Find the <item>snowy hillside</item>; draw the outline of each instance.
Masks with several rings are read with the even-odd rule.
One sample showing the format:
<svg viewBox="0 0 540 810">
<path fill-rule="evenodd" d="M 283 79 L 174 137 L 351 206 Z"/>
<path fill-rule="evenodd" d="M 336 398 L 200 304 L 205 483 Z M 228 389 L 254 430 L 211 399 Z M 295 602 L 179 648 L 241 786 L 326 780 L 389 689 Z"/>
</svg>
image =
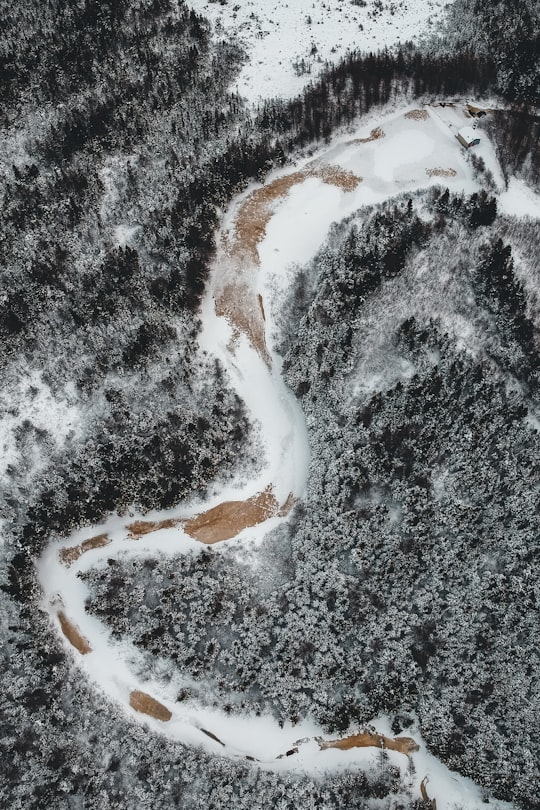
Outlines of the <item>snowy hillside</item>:
<svg viewBox="0 0 540 810">
<path fill-rule="evenodd" d="M 291 97 L 299 93 L 307 83 L 319 75 L 326 62 L 336 62 L 350 50 L 373 51 L 402 42 L 417 39 L 422 33 L 433 32 L 447 4 L 441 0 L 295 0 L 251 0 L 245 3 L 238 3 L 233 0 L 190 0 L 189 5 L 212 21 L 216 39 L 230 36 L 246 51 L 247 60 L 236 82 L 239 94 L 251 101 L 277 96 Z"/>
</svg>

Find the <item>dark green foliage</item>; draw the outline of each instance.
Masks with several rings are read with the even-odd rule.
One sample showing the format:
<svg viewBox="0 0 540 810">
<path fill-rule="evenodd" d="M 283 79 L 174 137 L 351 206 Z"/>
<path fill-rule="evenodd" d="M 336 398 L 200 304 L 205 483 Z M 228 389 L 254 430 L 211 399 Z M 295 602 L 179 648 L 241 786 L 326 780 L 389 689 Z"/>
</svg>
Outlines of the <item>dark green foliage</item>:
<svg viewBox="0 0 540 810">
<path fill-rule="evenodd" d="M 506 110 L 495 110 L 486 121 L 487 129 L 497 148 L 497 155 L 507 179 L 514 174 L 522 177 L 529 183 L 538 187 L 540 180 L 540 150 L 538 146 L 540 135 L 540 116 L 533 111 L 521 108 Z"/>
<path fill-rule="evenodd" d="M 519 347 L 520 355 L 516 363 L 509 366 L 519 379 L 537 389 L 540 364 L 540 357 L 537 350 L 538 332 L 526 313 L 526 295 L 522 284 L 515 276 L 510 245 L 505 245 L 500 238 L 486 247 L 486 256 L 478 270 L 476 286 L 487 298 L 487 305 L 496 317 L 498 330 L 507 333 L 509 338 Z M 503 357 L 498 360 L 503 366 L 507 365 Z"/>
</svg>

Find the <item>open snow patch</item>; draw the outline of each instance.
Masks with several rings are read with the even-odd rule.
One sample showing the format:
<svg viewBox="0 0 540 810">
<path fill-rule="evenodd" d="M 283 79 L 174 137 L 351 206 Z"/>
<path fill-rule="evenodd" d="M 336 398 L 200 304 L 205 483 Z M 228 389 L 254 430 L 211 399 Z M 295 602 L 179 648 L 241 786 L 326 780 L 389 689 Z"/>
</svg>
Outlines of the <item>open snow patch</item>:
<svg viewBox="0 0 540 810">
<path fill-rule="evenodd" d="M 532 190 L 524 181 L 512 176 L 509 181 L 507 190 L 498 197 L 498 206 L 500 211 L 505 214 L 519 216 L 535 218 L 540 218 L 540 195 Z"/>
<path fill-rule="evenodd" d="M 407 174 L 407 168 L 427 158 L 436 152 L 436 140 L 424 133 L 411 129 L 406 129 L 376 144 L 375 155 L 374 173 L 379 175 L 381 179 L 387 182 L 404 179 Z"/>
<path fill-rule="evenodd" d="M 352 50 L 373 51 L 401 42 L 415 39 L 432 28 L 440 18 L 447 4 L 441 0 L 401 0 L 386 2 L 369 0 L 363 5 L 357 5 L 348 0 L 296 0 L 290 3 L 285 0 L 253 0 L 242 4 L 231 1 L 190 0 L 189 6 L 212 22 L 216 39 L 231 36 L 246 50 L 248 60 L 237 80 L 238 92 L 252 102 L 265 98 L 294 96 L 322 72 L 325 62 L 336 62 Z"/>
</svg>

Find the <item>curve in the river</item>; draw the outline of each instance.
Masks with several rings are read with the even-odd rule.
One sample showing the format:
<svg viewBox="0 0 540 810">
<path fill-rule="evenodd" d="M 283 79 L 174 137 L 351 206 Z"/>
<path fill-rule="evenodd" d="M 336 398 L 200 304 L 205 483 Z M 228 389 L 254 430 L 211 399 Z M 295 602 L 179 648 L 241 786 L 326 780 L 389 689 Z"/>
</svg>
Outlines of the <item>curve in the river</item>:
<svg viewBox="0 0 540 810">
<path fill-rule="evenodd" d="M 409 737 L 392 737 L 388 718 L 375 719 L 372 726 L 346 738 L 329 740 L 309 721 L 282 728 L 270 717 L 235 717 L 193 702 L 186 706 L 175 701 L 182 675 L 169 684 L 141 676 L 145 664 L 141 653 L 128 641 L 116 642 L 100 621 L 85 611 L 87 589 L 79 574 L 116 556 L 195 555 L 206 545 L 245 539 L 251 541 L 283 520 L 304 490 L 309 460 L 306 425 L 300 407 L 281 379 L 279 358 L 273 353 L 268 338 L 272 326 L 271 301 L 265 299 L 265 274 L 270 269 L 262 247 L 270 226 L 294 190 L 301 202 L 304 187 L 311 182 L 307 210 L 314 193 L 332 189 L 332 208 L 317 216 L 322 229 L 309 249 L 314 253 L 333 218 L 340 218 L 369 202 L 376 202 L 402 190 L 425 186 L 429 168 L 422 161 L 415 176 L 403 183 L 389 181 L 388 166 L 381 164 L 381 178 L 376 175 L 378 144 L 403 135 L 402 128 L 432 127 L 431 137 L 441 139 L 440 129 L 430 114 L 412 115 L 410 109 L 363 137 L 339 141 L 316 160 L 307 161 L 296 170 L 281 173 L 233 201 L 225 220 L 217 257 L 202 308 L 201 349 L 216 356 L 227 369 L 231 382 L 261 428 L 267 463 L 257 479 L 244 486 L 233 487 L 197 506 L 181 506 L 164 514 L 134 515 L 128 520 L 114 515 L 105 524 L 75 533 L 69 540 L 51 542 L 37 564 L 45 607 L 87 678 L 132 715 L 168 737 L 231 757 L 255 760 L 259 767 L 320 772 L 343 761 L 369 767 L 382 747 L 409 780 L 410 789 L 420 798 L 428 798 L 426 775 L 428 771 L 437 789 L 440 810 L 447 806 L 442 792 L 463 802 L 468 809 L 481 806 L 480 792 L 470 781 L 451 773 L 427 753 L 417 730 Z M 446 150 L 456 158 L 453 179 L 469 181 L 456 143 Z M 501 807 L 502 802 L 481 807 Z M 412 757 L 416 768 L 407 768 Z"/>
</svg>

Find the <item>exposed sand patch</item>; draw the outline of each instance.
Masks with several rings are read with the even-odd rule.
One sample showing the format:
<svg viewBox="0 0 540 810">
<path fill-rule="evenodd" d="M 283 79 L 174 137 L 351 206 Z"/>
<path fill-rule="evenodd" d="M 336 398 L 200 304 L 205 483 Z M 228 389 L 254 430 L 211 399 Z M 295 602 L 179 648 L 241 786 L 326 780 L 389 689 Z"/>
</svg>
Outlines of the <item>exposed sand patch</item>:
<svg viewBox="0 0 540 810">
<path fill-rule="evenodd" d="M 246 335 L 249 341 L 269 368 L 272 366 L 266 343 L 264 310 L 261 295 L 255 296 L 250 286 L 240 282 L 236 284 L 227 284 L 215 300 L 215 312 L 220 317 L 225 317 L 231 324 L 235 332 L 233 339 L 238 339 L 240 334 Z"/>
<path fill-rule="evenodd" d="M 429 797 L 426 788 L 426 784 L 429 779 L 425 776 L 420 785 L 420 790 L 423 801 L 430 802 L 432 810 L 437 810 L 437 803 L 435 798 L 431 799 Z"/>
<path fill-rule="evenodd" d="M 276 179 L 267 185 L 253 191 L 248 197 L 238 213 L 234 230 L 229 239 L 229 245 L 227 249 L 229 255 L 244 258 L 257 266 L 259 262 L 257 248 L 258 243 L 262 241 L 266 233 L 266 227 L 273 213 L 273 203 L 282 198 L 296 185 L 312 177 L 318 178 L 327 184 L 336 186 L 346 191 L 353 191 L 362 180 L 352 173 L 335 166 L 313 162 L 304 169 Z"/>
<path fill-rule="evenodd" d="M 230 539 L 246 528 L 257 525 L 274 516 L 286 516 L 296 501 L 291 493 L 281 508 L 273 493 L 271 486 L 244 501 L 232 501 L 224 502 L 206 511 L 187 520 L 183 519 L 166 519 L 162 521 L 137 521 L 127 526 L 132 539 L 138 539 L 145 535 L 161 529 L 168 529 L 182 526 L 187 535 L 205 544 L 212 544 Z"/>
<path fill-rule="evenodd" d="M 138 690 L 135 690 L 130 693 L 130 698 L 129 702 L 131 707 L 138 712 L 148 715 L 163 722 L 167 722 L 172 718 L 172 714 L 168 708 L 146 693 Z"/>
<path fill-rule="evenodd" d="M 352 192 L 363 180 L 350 171 L 341 169 L 340 167 L 329 164 L 321 164 L 317 161 L 314 161 L 308 165 L 306 171 L 308 177 L 314 176 L 319 178 L 329 185 L 333 185 L 341 189 L 346 192 Z"/>
<path fill-rule="evenodd" d="M 262 318 L 265 323 L 266 320 L 263 299 L 261 294 L 258 294 L 258 301 L 261 314 Z"/>
<path fill-rule="evenodd" d="M 428 119 L 430 114 L 425 110 L 420 109 L 416 109 L 408 112 L 404 114 L 404 117 L 409 120 L 424 121 Z"/>
<path fill-rule="evenodd" d="M 187 521 L 184 525 L 184 531 L 195 539 L 206 544 L 212 544 L 230 539 L 246 528 L 257 525 L 278 514 L 279 506 L 270 486 L 263 491 L 244 501 L 233 501 L 225 502 Z"/>
<path fill-rule="evenodd" d="M 90 653 L 92 649 L 87 639 L 82 635 L 78 629 L 67 617 L 63 611 L 58 611 L 58 617 L 63 634 L 74 647 L 83 655 Z"/>
<path fill-rule="evenodd" d="M 92 549 L 100 548 L 108 545 L 111 541 L 107 534 L 101 534 L 88 539 L 78 545 L 65 548 L 60 551 L 60 558 L 63 563 L 68 566 L 70 565 L 78 559 L 86 552 Z"/>
<path fill-rule="evenodd" d="M 131 538 L 136 540 L 145 535 L 161 529 L 167 529 L 174 528 L 182 524 L 182 519 L 165 519 L 160 521 L 136 521 L 127 526 Z"/>
<path fill-rule="evenodd" d="M 336 186 L 347 192 L 353 191 L 362 180 L 352 173 L 335 166 L 313 161 L 304 169 L 279 178 L 251 193 L 239 210 L 234 227 L 224 241 L 224 250 L 234 262 L 235 268 L 230 274 L 227 281 L 215 299 L 216 314 L 227 319 L 235 330 L 234 340 L 241 334 L 245 335 L 270 369 L 271 363 L 265 337 L 265 316 L 262 297 L 255 294 L 251 287 L 251 273 L 246 278 L 246 272 L 259 266 L 258 244 L 264 239 L 267 226 L 274 212 L 274 203 L 281 199 L 296 185 L 310 178 L 315 177 L 330 185 Z"/>
<path fill-rule="evenodd" d="M 246 276 L 246 272 L 259 266 L 258 244 L 264 239 L 267 226 L 274 212 L 274 203 L 281 199 L 296 185 L 312 177 L 318 178 L 327 184 L 336 186 L 348 192 L 354 190 L 362 180 L 352 173 L 335 166 L 313 161 L 304 169 L 279 178 L 251 193 L 240 208 L 233 228 L 223 241 L 225 253 L 234 261 L 234 266 L 221 290 L 216 294 L 215 301 L 216 314 L 227 319 L 235 329 L 234 340 L 241 334 L 245 335 L 267 365 L 271 368 L 271 361 L 265 339 L 265 316 L 262 298 L 251 289 L 252 273 Z"/>
<path fill-rule="evenodd" d="M 348 142 L 348 145 L 361 144 L 365 144 L 385 137 L 385 133 L 380 126 L 372 129 L 369 136 L 365 138 L 354 139 Z"/>
<path fill-rule="evenodd" d="M 442 168 L 439 167 L 435 168 L 425 169 L 426 173 L 430 178 L 435 176 L 440 177 L 453 177 L 457 175 L 457 171 L 452 168 Z"/>
<path fill-rule="evenodd" d="M 287 516 L 296 503 L 298 501 L 291 492 L 285 502 L 281 507 L 278 512 L 278 516 L 283 517 Z"/>
<path fill-rule="evenodd" d="M 472 117 L 476 117 L 480 115 L 484 115 L 491 112 L 495 112 L 492 108 L 481 108 L 468 103 L 466 105 L 466 110 Z"/>
<path fill-rule="evenodd" d="M 364 731 L 364 732 L 341 739 L 327 741 L 320 738 L 316 738 L 321 750 L 332 748 L 343 750 L 347 750 L 358 747 L 373 747 L 384 748 L 395 751 L 407 755 L 419 750 L 419 746 L 412 738 L 404 737 L 390 738 L 375 732 Z"/>
</svg>

